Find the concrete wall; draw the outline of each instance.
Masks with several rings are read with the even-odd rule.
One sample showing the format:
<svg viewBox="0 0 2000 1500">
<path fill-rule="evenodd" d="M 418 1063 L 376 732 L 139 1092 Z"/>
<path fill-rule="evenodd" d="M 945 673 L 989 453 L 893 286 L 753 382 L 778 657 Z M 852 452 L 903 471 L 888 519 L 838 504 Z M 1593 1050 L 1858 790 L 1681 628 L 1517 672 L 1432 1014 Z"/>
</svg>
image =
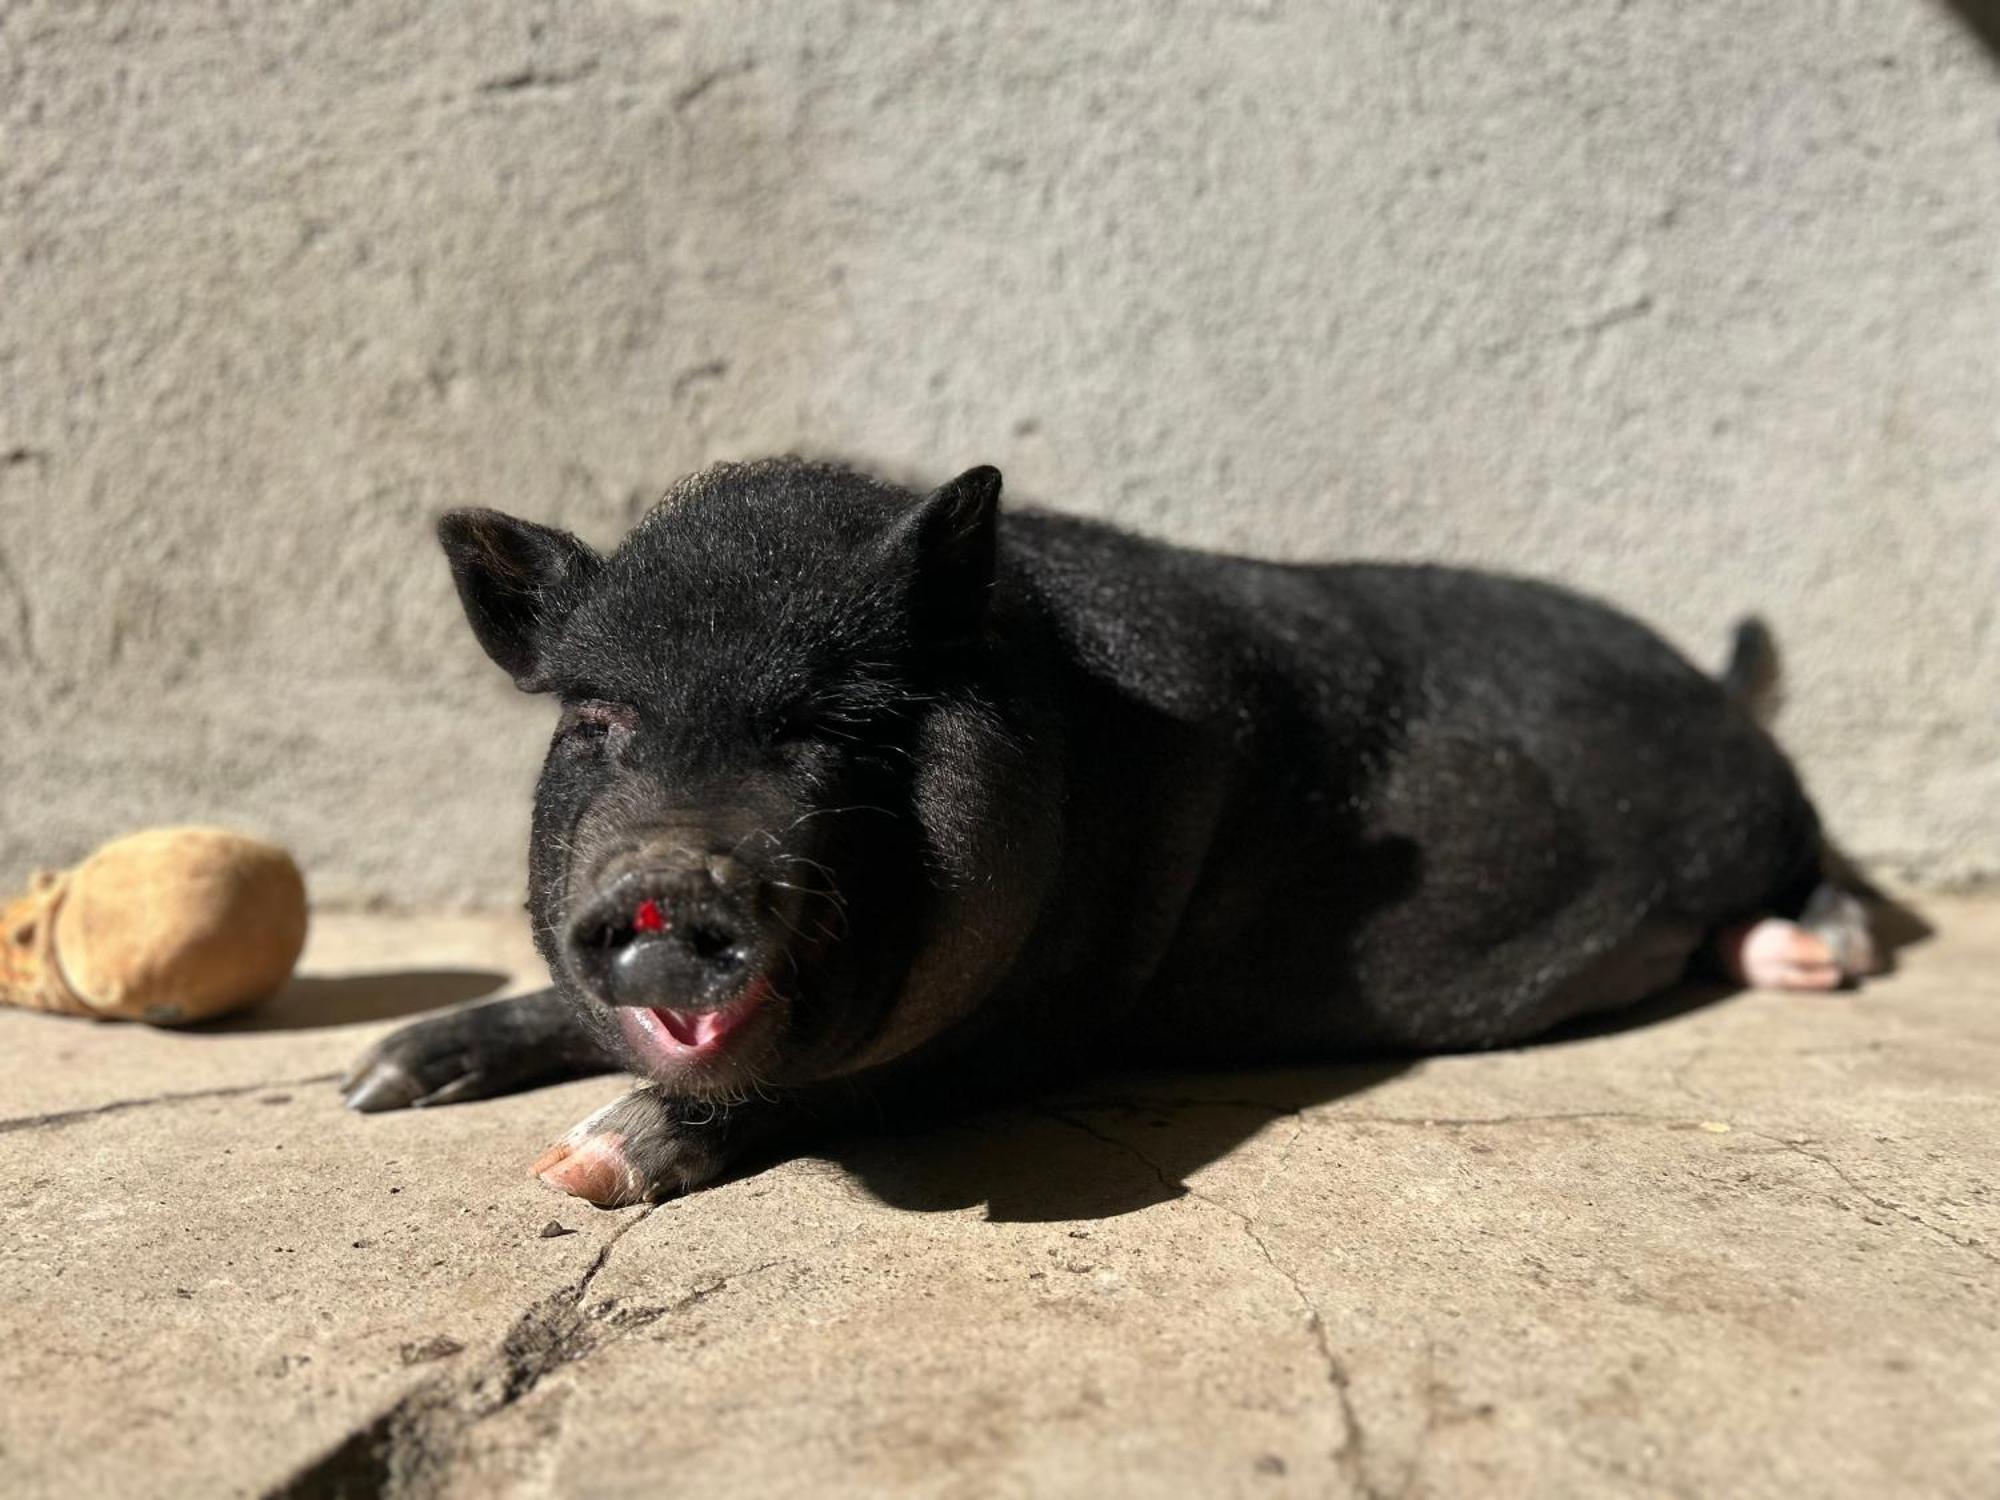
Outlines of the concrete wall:
<svg viewBox="0 0 2000 1500">
<path fill-rule="evenodd" d="M 527 797 L 549 712 L 508 690 L 462 628 L 427 522 L 449 503 L 497 503 L 611 541 L 671 478 L 713 459 L 789 449 L 854 454 L 904 476 L 998 462 L 1014 494 L 1191 540 L 1287 556 L 1431 556 L 1543 573 L 1620 599 L 1709 661 L 1738 611 L 1764 610 L 1790 653 L 1785 735 L 1848 841 L 1895 872 L 1933 880 L 2000 871 L 2000 299 L 2000 82 L 1970 38 L 1924 0 L 1144 3 L 581 3 L 111 4 L 37 0 L 0 7 L 0 867 L 7 881 L 136 824 L 202 818 L 260 827 L 298 848 L 323 899 L 505 902 L 519 894 Z"/>
</svg>

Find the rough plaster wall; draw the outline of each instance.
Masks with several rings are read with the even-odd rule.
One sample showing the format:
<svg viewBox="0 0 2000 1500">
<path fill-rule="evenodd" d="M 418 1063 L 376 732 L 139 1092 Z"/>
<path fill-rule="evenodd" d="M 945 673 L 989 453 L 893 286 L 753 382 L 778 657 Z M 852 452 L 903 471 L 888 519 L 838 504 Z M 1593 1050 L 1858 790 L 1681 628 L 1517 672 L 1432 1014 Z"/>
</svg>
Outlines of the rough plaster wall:
<svg viewBox="0 0 2000 1500">
<path fill-rule="evenodd" d="M 1620 599 L 1708 661 L 1745 607 L 1773 620 L 1792 669 L 1784 730 L 1839 831 L 1894 871 L 1934 879 L 2000 871 L 2000 543 L 2000 82 L 1969 38 L 1923 0 L 1171 4 L 597 3 L 0 4 L 0 877 L 139 824 L 200 817 L 256 826 L 296 846 L 324 899 L 508 901 L 520 890 L 526 803 L 548 712 L 512 695 L 463 630 L 427 522 L 449 503 L 500 503 L 609 542 L 672 477 L 711 460 L 785 449 L 855 454 L 903 476 L 998 462 L 1013 493 L 1185 539 L 1277 555 L 1437 557 L 1538 572 Z"/>
</svg>

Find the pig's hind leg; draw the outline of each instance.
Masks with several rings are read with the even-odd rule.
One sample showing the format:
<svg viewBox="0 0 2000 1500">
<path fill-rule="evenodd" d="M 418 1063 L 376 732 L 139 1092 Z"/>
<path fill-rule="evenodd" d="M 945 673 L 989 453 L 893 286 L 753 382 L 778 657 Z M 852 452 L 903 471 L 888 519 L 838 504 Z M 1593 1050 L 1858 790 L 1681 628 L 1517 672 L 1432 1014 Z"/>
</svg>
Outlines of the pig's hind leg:
<svg viewBox="0 0 2000 1500">
<path fill-rule="evenodd" d="M 505 1094 L 548 1083 L 616 1070 L 620 1065 L 580 1023 L 568 1003 L 555 989 L 448 1010 L 397 1029 L 371 1046 L 340 1080 L 346 1105 L 362 1113 L 431 1106 Z"/>
<path fill-rule="evenodd" d="M 1796 919 L 1769 916 L 1719 930 L 1714 939 L 1714 955 L 1724 972 L 1740 984 L 1759 989 L 1806 991 L 1834 991 L 1882 969 L 1881 957 L 1870 928 L 1867 909 L 1857 896 L 1830 882 L 1820 884 Z"/>
</svg>

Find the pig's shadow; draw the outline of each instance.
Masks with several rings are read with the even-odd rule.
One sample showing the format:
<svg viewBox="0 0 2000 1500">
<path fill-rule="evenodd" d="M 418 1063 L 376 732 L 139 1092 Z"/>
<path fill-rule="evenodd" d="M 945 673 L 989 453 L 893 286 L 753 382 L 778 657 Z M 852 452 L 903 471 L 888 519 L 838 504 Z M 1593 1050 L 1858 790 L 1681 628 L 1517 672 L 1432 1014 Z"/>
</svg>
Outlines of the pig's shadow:
<svg viewBox="0 0 2000 1500">
<path fill-rule="evenodd" d="M 296 976 L 274 997 L 252 1009 L 204 1026 L 202 1030 L 235 1032 L 323 1028 L 395 1019 L 483 998 L 510 982 L 510 974 L 478 969 L 437 969 Z"/>
<path fill-rule="evenodd" d="M 961 1210 L 985 1202 L 990 1222 L 1041 1222 L 1115 1217 L 1187 1195 L 1186 1176 L 1222 1158 L 1275 1121 L 1379 1085 L 1423 1060 L 1415 1057 L 1347 1064 L 1213 1073 L 1161 1073 L 1092 1082 L 1022 1107 L 983 1113 L 917 1133 L 853 1137 L 825 1153 L 890 1206 L 917 1211 Z M 1688 980 L 1646 1001 L 1609 1013 L 1582 1017 L 1521 1045 L 1541 1048 L 1655 1026 L 1745 993 L 1731 984 Z M 1908 907 L 1878 897 L 1873 904 L 1873 933 L 1893 971 L 1900 950 L 1929 938 L 1931 926 Z"/>
<path fill-rule="evenodd" d="M 1411 1066 L 1409 1059 L 1321 1067 L 1134 1076 L 1044 1098 L 1033 1105 L 972 1116 L 917 1133 L 855 1137 L 824 1153 L 856 1178 L 867 1191 L 890 1206 L 924 1213 L 984 1205 L 991 1222 L 1041 1222 L 1115 1217 L 1187 1195 L 1186 1176 L 1226 1155 L 1278 1119 L 1373 1087 Z"/>
</svg>

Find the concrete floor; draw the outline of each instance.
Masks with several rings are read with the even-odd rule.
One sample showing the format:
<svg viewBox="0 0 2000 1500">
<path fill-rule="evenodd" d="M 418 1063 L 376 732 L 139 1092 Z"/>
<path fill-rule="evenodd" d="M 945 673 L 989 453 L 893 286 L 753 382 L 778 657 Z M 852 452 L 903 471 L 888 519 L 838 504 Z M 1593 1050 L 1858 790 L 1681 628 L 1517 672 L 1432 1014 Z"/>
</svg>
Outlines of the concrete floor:
<svg viewBox="0 0 2000 1500">
<path fill-rule="evenodd" d="M 360 1118 L 340 1109 L 330 1078 L 397 1014 L 524 980 L 534 968 L 516 919 L 324 917 L 301 983 L 239 1028 L 187 1035 L 1 1013 L 0 1466 L 9 1495 L 939 1495 L 1996 1495 L 2000 1484 L 2000 901 L 1934 902 L 1938 937 L 1906 953 L 1904 971 L 1856 996 L 1737 996 L 1613 1034 L 1406 1068 L 1124 1081 L 914 1139 L 866 1139 L 656 1209 L 604 1214 L 550 1194 L 524 1171 L 541 1144 L 619 1088 L 607 1079 L 433 1112 Z"/>
</svg>

